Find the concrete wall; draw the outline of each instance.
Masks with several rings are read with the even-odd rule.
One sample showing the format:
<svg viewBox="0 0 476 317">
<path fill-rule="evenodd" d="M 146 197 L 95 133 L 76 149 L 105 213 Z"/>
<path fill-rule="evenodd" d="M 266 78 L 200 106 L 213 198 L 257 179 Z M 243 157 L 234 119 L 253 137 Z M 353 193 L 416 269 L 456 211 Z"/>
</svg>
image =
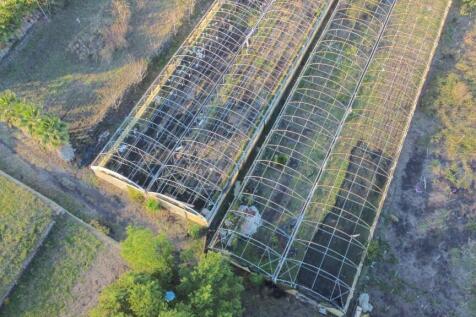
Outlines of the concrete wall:
<svg viewBox="0 0 476 317">
<path fill-rule="evenodd" d="M 210 226 L 205 217 L 196 214 L 189 211 L 185 208 L 169 201 L 163 199 L 158 195 L 154 193 L 147 193 L 142 189 L 138 187 L 134 186 L 126 181 L 114 176 L 109 174 L 102 169 L 92 167 L 92 169 L 97 177 L 121 189 L 126 191 L 130 189 L 134 189 L 143 192 L 145 197 L 151 197 L 158 200 L 163 207 L 169 211 L 184 218 L 197 224 L 204 227 Z"/>
</svg>

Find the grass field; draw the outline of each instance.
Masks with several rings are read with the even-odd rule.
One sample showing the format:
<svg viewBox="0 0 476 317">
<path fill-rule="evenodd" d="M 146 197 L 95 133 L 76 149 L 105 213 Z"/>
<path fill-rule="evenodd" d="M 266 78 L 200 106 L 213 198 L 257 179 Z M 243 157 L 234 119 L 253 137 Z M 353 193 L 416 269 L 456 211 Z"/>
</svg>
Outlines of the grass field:
<svg viewBox="0 0 476 317">
<path fill-rule="evenodd" d="M 29 192 L 4 177 L 0 176 L 0 296 L 4 294 L 19 273 L 21 272 L 23 264 L 36 247 L 44 232 L 52 221 L 53 212 L 46 204 Z"/>
<path fill-rule="evenodd" d="M 91 274 L 100 276 L 95 269 L 98 265 L 98 258 L 103 257 L 99 262 L 108 261 L 105 257 L 112 258 L 109 254 L 105 253 L 105 243 L 101 241 L 87 228 L 66 214 L 58 217 L 57 222 L 50 234 L 29 267 L 22 276 L 17 286 L 11 294 L 0 311 L 0 317 L 13 316 L 17 317 L 24 316 L 76 316 L 85 314 L 84 307 L 72 309 L 72 305 L 76 305 L 80 297 L 89 297 L 97 291 L 87 287 L 82 289 L 83 295 L 78 292 L 82 290 L 78 285 L 82 284 Z M 113 270 L 114 264 L 105 266 Z M 94 277 L 95 282 L 102 280 L 98 277 Z M 94 302 L 95 296 L 88 300 Z"/>
</svg>

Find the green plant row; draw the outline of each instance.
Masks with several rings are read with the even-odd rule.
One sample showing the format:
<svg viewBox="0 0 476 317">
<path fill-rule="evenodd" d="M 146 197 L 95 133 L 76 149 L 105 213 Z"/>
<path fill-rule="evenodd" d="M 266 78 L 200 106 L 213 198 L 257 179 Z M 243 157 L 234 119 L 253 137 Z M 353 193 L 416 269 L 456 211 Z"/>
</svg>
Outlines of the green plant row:
<svg viewBox="0 0 476 317">
<path fill-rule="evenodd" d="M 5 122 L 10 126 L 18 128 L 42 144 L 47 146 L 58 147 L 69 142 L 68 125 L 55 115 L 47 113 L 43 113 L 38 107 L 19 98 L 11 91 L 8 90 L 0 94 L 0 122 Z"/>
</svg>

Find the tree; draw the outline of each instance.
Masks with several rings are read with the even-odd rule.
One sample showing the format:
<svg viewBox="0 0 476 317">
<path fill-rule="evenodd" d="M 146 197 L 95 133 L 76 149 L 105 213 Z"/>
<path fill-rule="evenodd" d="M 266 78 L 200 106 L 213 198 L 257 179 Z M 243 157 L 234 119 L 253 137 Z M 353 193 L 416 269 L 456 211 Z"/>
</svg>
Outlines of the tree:
<svg viewBox="0 0 476 317">
<path fill-rule="evenodd" d="M 242 312 L 241 299 L 241 295 L 244 289 L 241 278 L 235 275 L 232 271 L 230 266 L 220 254 L 212 252 L 202 257 L 198 264 L 193 268 L 187 267 L 183 267 L 180 272 L 181 282 L 178 289 L 180 297 L 183 298 L 185 303 L 190 306 L 192 312 L 200 312 L 200 316 L 207 317 L 219 316 L 224 317 L 241 316 Z"/>
<path fill-rule="evenodd" d="M 115 282 L 104 289 L 100 296 L 98 305 L 90 312 L 90 317 L 123 317 L 127 316 L 136 317 L 157 317 L 161 311 L 167 310 L 167 305 L 164 299 L 164 292 L 161 288 L 158 281 L 151 274 L 139 273 L 126 273 Z"/>
<path fill-rule="evenodd" d="M 196 315 L 192 313 L 190 307 L 180 303 L 175 308 L 167 310 L 161 311 L 158 317 L 195 317 Z"/>
<path fill-rule="evenodd" d="M 169 284 L 171 280 L 173 271 L 172 269 L 174 265 L 173 248 L 172 244 L 162 235 L 155 236 L 151 230 L 147 229 L 128 227 L 127 232 L 127 237 L 121 244 L 121 255 L 131 268 L 133 271 L 154 274 L 158 276 L 160 281 L 164 286 Z"/>
<path fill-rule="evenodd" d="M 182 252 L 182 265 L 175 265 L 173 256 L 171 243 L 164 236 L 156 236 L 148 229 L 129 227 L 127 231 L 127 237 L 121 244 L 121 254 L 134 272 L 125 274 L 114 283 L 104 289 L 100 296 L 98 305 L 90 313 L 91 317 L 200 317 L 227 317 L 242 316 L 241 295 L 244 289 L 241 278 L 235 275 L 224 258 L 219 253 L 211 253 L 201 256 L 198 261 L 192 261 Z M 169 303 L 165 299 L 165 291 L 177 290 L 178 297 Z M 173 273 L 178 273 L 180 280 L 179 284 L 176 288 L 170 283 Z M 176 267 L 180 267 L 179 272 L 174 271 Z"/>
</svg>

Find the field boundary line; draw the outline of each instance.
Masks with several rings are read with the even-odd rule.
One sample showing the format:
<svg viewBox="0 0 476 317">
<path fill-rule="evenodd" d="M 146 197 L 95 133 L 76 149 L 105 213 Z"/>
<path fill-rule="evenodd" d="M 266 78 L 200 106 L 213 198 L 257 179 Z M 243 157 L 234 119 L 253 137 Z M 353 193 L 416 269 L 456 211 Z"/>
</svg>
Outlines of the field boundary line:
<svg viewBox="0 0 476 317">
<path fill-rule="evenodd" d="M 34 249 L 30 253 L 27 258 L 23 261 L 21 269 L 7 288 L 6 292 L 0 297 L 0 309 L 4 302 L 9 296 L 21 277 L 28 267 L 36 255 L 51 231 L 55 224 L 55 220 L 52 220 L 41 234 L 40 238 L 37 242 Z"/>
<path fill-rule="evenodd" d="M 119 248 L 119 241 L 115 240 L 109 236 L 99 231 L 91 225 L 73 214 L 57 203 L 25 184 L 20 181 L 12 176 L 1 170 L 0 171 L 0 176 L 2 176 L 13 182 L 17 185 L 30 192 L 38 197 L 51 207 L 56 214 L 57 215 L 65 214 L 72 218 L 75 221 L 83 225 L 88 229 L 100 240 L 116 248 Z"/>
</svg>

